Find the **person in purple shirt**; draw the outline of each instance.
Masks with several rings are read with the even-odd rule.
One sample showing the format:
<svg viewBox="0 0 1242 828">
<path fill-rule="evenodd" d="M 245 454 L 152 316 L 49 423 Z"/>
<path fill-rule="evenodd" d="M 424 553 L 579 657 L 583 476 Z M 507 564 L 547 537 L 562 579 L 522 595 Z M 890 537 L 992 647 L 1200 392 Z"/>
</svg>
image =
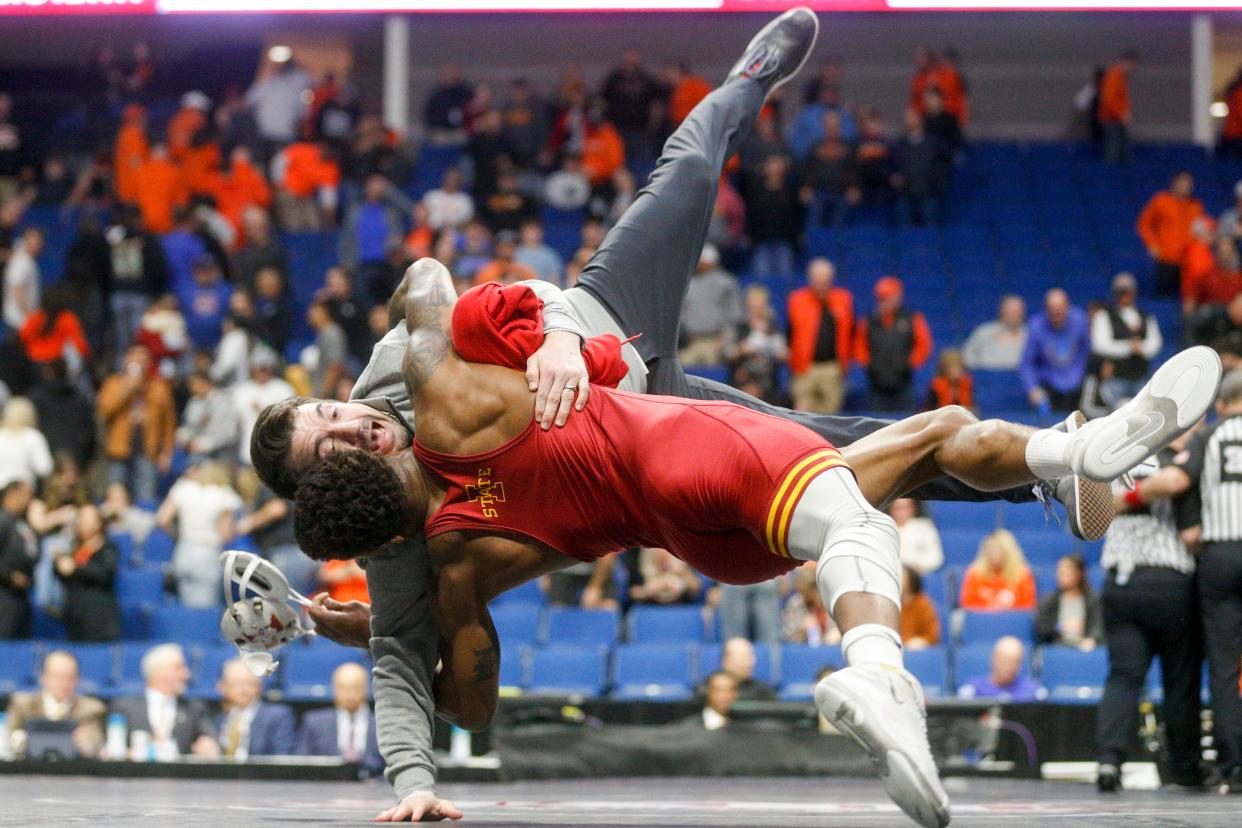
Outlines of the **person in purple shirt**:
<svg viewBox="0 0 1242 828">
<path fill-rule="evenodd" d="M 197 262 L 209 252 L 205 243 L 197 234 L 197 220 L 191 208 L 184 206 L 177 209 L 175 215 L 176 225 L 173 230 L 161 236 L 161 243 L 167 264 L 170 288 L 184 302 L 183 296 L 194 286 L 194 268 Z"/>
<path fill-rule="evenodd" d="M 1055 287 L 1046 294 L 1044 313 L 1033 317 L 1028 326 L 1028 338 L 1019 368 L 1019 375 L 1032 406 L 1044 413 L 1051 411 L 1073 411 L 1079 406 L 1082 385 L 1091 349 L 1089 326 L 1086 314 L 1081 309 L 1071 306 L 1064 290 Z"/>
<path fill-rule="evenodd" d="M 998 640 L 993 649 L 991 660 L 991 673 L 973 678 L 959 685 L 958 696 L 964 698 L 993 698 L 1007 702 L 1032 702 L 1042 700 L 1046 695 L 1046 691 L 1036 680 L 1022 673 L 1025 649 L 1021 641 L 1011 635 Z"/>
<path fill-rule="evenodd" d="M 217 261 L 211 255 L 204 255 L 193 266 L 193 285 L 177 293 L 186 322 L 188 336 L 196 350 L 213 350 L 221 338 L 224 317 L 228 313 L 232 288 L 222 277 Z"/>
</svg>

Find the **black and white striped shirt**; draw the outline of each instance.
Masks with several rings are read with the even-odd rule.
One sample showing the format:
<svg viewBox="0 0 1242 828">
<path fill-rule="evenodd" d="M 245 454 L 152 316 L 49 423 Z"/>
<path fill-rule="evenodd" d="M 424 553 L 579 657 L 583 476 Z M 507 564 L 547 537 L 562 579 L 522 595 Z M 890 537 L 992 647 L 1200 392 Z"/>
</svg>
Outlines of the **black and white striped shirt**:
<svg viewBox="0 0 1242 828">
<path fill-rule="evenodd" d="M 1118 515 L 1113 521 L 1105 536 L 1101 562 L 1103 567 L 1115 573 L 1118 583 L 1125 584 L 1133 570 L 1142 567 L 1155 567 L 1172 569 L 1188 574 L 1195 572 L 1196 561 L 1181 539 L 1178 530 L 1198 523 L 1198 503 L 1192 492 L 1175 499 L 1164 499 L 1150 504 L 1146 510 Z M 1173 452 L 1165 449 L 1155 458 L 1160 468 L 1173 461 Z M 1150 466 L 1142 476 L 1156 472 L 1156 466 Z M 1122 483 L 1116 482 L 1113 489 L 1120 490 Z M 1141 480 L 1140 473 L 1136 468 L 1134 475 Z"/>
<path fill-rule="evenodd" d="M 1234 415 L 1202 430 L 1193 437 L 1185 450 L 1175 458 L 1176 465 L 1181 466 L 1197 485 L 1201 503 L 1202 540 L 1207 541 L 1242 541 L 1242 415 Z"/>
</svg>

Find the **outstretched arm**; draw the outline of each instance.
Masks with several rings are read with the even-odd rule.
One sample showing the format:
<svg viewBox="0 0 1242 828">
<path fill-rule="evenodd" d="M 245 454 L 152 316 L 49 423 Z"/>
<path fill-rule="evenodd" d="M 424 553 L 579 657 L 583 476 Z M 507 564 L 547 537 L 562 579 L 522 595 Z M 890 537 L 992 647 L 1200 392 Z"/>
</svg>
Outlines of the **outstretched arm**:
<svg viewBox="0 0 1242 828">
<path fill-rule="evenodd" d="M 449 335 L 452 311 L 457 299 L 450 273 L 444 265 L 434 259 L 424 258 L 414 263 L 406 272 L 405 320 L 410 333 L 410 338 L 403 361 L 402 375 L 411 399 L 417 399 L 435 372 L 451 352 Z"/>
<path fill-rule="evenodd" d="M 440 632 L 442 668 L 434 683 L 437 713 L 458 726 L 473 731 L 486 729 L 494 718 L 498 701 L 500 645 L 476 573 L 474 561 L 465 556 L 454 563 L 441 568 L 436 574 L 435 618 Z"/>
</svg>

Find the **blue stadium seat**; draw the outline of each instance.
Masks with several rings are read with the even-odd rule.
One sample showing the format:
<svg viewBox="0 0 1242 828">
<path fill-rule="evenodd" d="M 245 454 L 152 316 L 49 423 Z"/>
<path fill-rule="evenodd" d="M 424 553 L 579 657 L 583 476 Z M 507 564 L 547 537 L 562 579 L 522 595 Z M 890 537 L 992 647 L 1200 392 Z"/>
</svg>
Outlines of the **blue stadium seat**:
<svg viewBox="0 0 1242 828">
<path fill-rule="evenodd" d="M 41 670 L 42 661 L 48 653 L 54 650 L 64 650 L 75 656 L 79 663 L 80 682 L 79 691 L 89 695 L 97 695 L 102 690 L 106 690 L 114 681 L 117 665 L 116 652 L 111 644 L 67 644 L 45 647 L 41 655 L 37 669 Z"/>
<path fill-rule="evenodd" d="M 1003 526 L 1013 532 L 1041 532 L 1046 531 L 1059 533 L 1060 527 L 1056 518 L 1051 515 L 1043 505 L 1037 502 L 1023 504 L 1005 503 L 1002 513 L 1002 522 Z"/>
<path fill-rule="evenodd" d="M 142 692 L 144 684 L 141 669 L 141 661 L 143 656 L 155 644 L 152 642 L 123 642 L 120 647 L 119 666 L 114 681 L 114 695 L 134 695 Z M 187 653 L 187 660 L 191 655 Z"/>
<path fill-rule="evenodd" d="M 936 698 L 947 694 L 949 686 L 948 679 L 947 650 L 942 645 L 916 651 L 906 650 L 903 657 L 906 669 L 916 677 L 923 686 L 925 697 Z"/>
<path fill-rule="evenodd" d="M 1027 643 L 1033 641 L 1034 631 L 1034 617 L 1031 611 L 964 611 L 959 638 L 960 643 L 965 646 L 982 642 L 990 643 L 1004 636 L 1014 636 Z"/>
<path fill-rule="evenodd" d="M 534 693 L 600 695 L 607 684 L 607 647 L 602 645 L 578 645 L 556 644 L 533 651 L 532 657 L 530 690 Z"/>
<path fill-rule="evenodd" d="M 628 638 L 632 642 L 701 642 L 704 638 L 703 610 L 697 606 L 686 606 L 668 607 L 637 605 L 628 612 L 627 623 Z"/>
<path fill-rule="evenodd" d="M 155 566 L 147 566 L 140 568 L 124 568 L 117 571 L 116 586 L 117 598 L 122 607 L 139 606 L 152 606 L 162 603 L 164 592 L 163 588 L 164 578 L 163 569 Z"/>
<path fill-rule="evenodd" d="M 1048 690 L 1053 701 L 1083 704 L 1096 704 L 1102 695 L 1108 671 L 1108 656 L 1106 648 L 1098 648 L 1089 652 L 1083 652 L 1074 647 L 1060 646 L 1043 647 L 1040 674 L 1041 681 Z"/>
<path fill-rule="evenodd" d="M 950 566 L 963 566 L 968 565 L 977 557 L 979 545 L 990 529 L 981 528 L 977 529 L 957 529 L 947 528 L 941 524 L 939 533 L 946 564 Z"/>
<path fill-rule="evenodd" d="M 686 374 L 725 384 L 729 383 L 729 367 L 725 365 L 699 365 L 695 366 L 686 366 L 684 369 Z"/>
<path fill-rule="evenodd" d="M 967 681 L 990 673 L 993 643 L 978 643 L 958 647 L 953 654 L 953 660 L 955 684 L 958 688 Z M 1025 650 L 1021 674 L 1031 676 L 1031 646 Z"/>
<path fill-rule="evenodd" d="M 67 632 L 64 622 L 60 619 L 50 615 L 40 607 L 36 606 L 32 608 L 31 638 L 38 640 L 59 642 L 67 640 Z"/>
<path fill-rule="evenodd" d="M 175 545 L 175 539 L 162 529 L 156 527 L 148 536 L 143 544 L 142 557 L 142 564 L 148 566 L 171 562 Z"/>
<path fill-rule="evenodd" d="M 331 697 L 331 677 L 334 670 L 342 664 L 349 662 L 367 664 L 363 652 L 353 648 L 345 647 L 323 639 L 312 639 L 313 643 L 299 646 L 295 645 L 284 648 L 280 655 L 280 672 L 284 687 L 284 698 L 291 702 L 320 701 Z"/>
<path fill-rule="evenodd" d="M 553 607 L 547 611 L 547 627 L 545 641 L 550 644 L 611 645 L 617 641 L 619 636 L 620 616 L 616 610 L 587 610 L 575 608 Z"/>
<path fill-rule="evenodd" d="M 239 656 L 235 646 L 224 644 L 198 648 L 191 655 L 191 681 L 186 695 L 193 698 L 213 699 L 218 695 L 217 686 L 224 663 Z M 277 660 L 284 660 L 281 655 L 277 654 Z"/>
<path fill-rule="evenodd" d="M 1073 550 L 1075 540 L 1066 528 L 1053 526 L 1048 528 L 1020 530 L 1014 533 L 1030 565 L 1054 564 L 1062 556 Z"/>
<path fill-rule="evenodd" d="M 537 643 L 539 634 L 540 608 L 536 605 L 516 603 L 493 608 L 490 613 L 501 643 L 502 651 L 510 646 L 533 645 Z"/>
<path fill-rule="evenodd" d="M 121 564 L 127 566 L 134 566 L 139 563 L 135 559 L 136 546 L 133 539 L 130 534 L 123 532 L 109 532 L 109 538 L 117 547 Z"/>
<path fill-rule="evenodd" d="M 219 629 L 222 610 L 213 608 L 190 608 L 177 605 L 164 605 L 154 609 L 151 616 L 150 630 L 152 638 L 159 641 L 176 641 L 184 645 L 207 644 L 219 643 L 222 639 Z"/>
<path fill-rule="evenodd" d="M 997 527 L 1000 522 L 1000 506 L 994 502 L 982 502 L 978 503 L 945 501 L 936 501 L 924 503 L 929 516 L 937 525 L 941 532 L 943 542 L 944 533 L 948 531 L 970 531 L 974 547 L 983 535 Z"/>
<path fill-rule="evenodd" d="M 0 694 L 7 695 L 15 691 L 27 690 L 35 686 L 37 673 L 36 666 L 37 647 L 33 641 L 0 641 Z"/>
<path fill-rule="evenodd" d="M 506 646 L 502 642 L 500 663 L 499 686 L 504 687 L 521 688 L 527 685 L 531 647 L 526 645 Z"/>
<path fill-rule="evenodd" d="M 144 641 L 150 638 L 150 612 L 147 607 L 139 606 L 121 607 L 122 631 L 122 640 L 129 641 Z"/>
<path fill-rule="evenodd" d="M 759 680 L 774 685 L 779 684 L 780 671 L 778 662 L 781 648 L 774 648 L 766 644 L 754 644 L 756 663 L 753 677 Z M 720 669 L 723 644 L 705 644 L 700 647 L 697 668 L 697 680 L 702 681 L 711 673 Z"/>
<path fill-rule="evenodd" d="M 537 579 L 526 582 L 521 585 L 503 593 L 491 602 L 489 606 L 496 607 L 512 604 L 523 604 L 544 605 L 545 597 Z"/>
<path fill-rule="evenodd" d="M 816 647 L 789 644 L 781 648 L 781 672 L 783 679 L 780 698 L 791 700 L 810 700 L 813 696 L 815 677 L 824 667 L 833 667 L 839 669 L 845 666 L 840 647 L 836 646 Z"/>
<path fill-rule="evenodd" d="M 614 654 L 614 685 L 613 698 L 635 700 L 679 700 L 691 697 L 693 680 L 692 655 L 695 647 L 690 643 L 620 644 Z"/>
</svg>

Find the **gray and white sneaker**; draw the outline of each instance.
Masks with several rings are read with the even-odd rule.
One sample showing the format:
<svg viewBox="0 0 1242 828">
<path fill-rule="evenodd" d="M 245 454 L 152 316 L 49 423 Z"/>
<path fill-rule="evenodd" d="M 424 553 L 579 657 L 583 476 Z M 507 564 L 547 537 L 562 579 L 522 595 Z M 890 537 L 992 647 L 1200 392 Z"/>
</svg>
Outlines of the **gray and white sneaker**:
<svg viewBox="0 0 1242 828">
<path fill-rule="evenodd" d="M 1187 431 L 1204 415 L 1215 399 L 1222 376 L 1221 362 L 1214 349 L 1197 345 L 1181 352 L 1165 362 L 1132 400 L 1108 416 L 1090 422 L 1072 434 L 1065 458 L 1076 475 L 1107 483 L 1128 471 Z"/>
<path fill-rule="evenodd" d="M 920 684 L 908 671 L 879 664 L 869 664 L 839 670 L 820 681 L 815 690 L 815 700 L 820 713 L 842 733 L 848 736 L 868 754 L 889 796 L 908 816 L 927 828 L 942 828 L 950 822 L 950 805 L 931 752 L 927 732 L 923 692 Z"/>
<path fill-rule="evenodd" d="M 816 41 L 819 28 L 817 16 L 808 8 L 796 7 L 780 15 L 764 27 L 749 43 L 743 55 L 734 65 L 726 78 L 726 82 L 737 77 L 748 77 L 760 83 L 766 97 L 799 72 L 809 57 Z"/>
<path fill-rule="evenodd" d="M 1103 537 L 1116 514 L 1111 488 L 1108 484 L 1097 482 L 1072 473 L 1054 481 L 1041 481 L 1035 484 L 1039 498 L 1049 497 L 1062 503 L 1066 511 L 1068 526 L 1073 535 L 1081 540 L 1094 541 Z M 1088 422 L 1080 411 L 1074 411 L 1056 429 L 1071 433 L 1075 432 Z"/>
</svg>

